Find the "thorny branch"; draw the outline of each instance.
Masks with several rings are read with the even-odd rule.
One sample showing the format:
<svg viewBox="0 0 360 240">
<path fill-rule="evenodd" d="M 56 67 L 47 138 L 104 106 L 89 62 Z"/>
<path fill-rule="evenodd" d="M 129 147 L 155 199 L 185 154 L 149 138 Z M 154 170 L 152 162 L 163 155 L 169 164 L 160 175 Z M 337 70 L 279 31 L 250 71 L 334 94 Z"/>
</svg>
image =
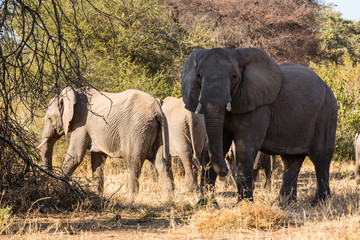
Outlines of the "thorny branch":
<svg viewBox="0 0 360 240">
<path fill-rule="evenodd" d="M 22 159 L 27 163 L 27 168 L 31 167 L 34 170 L 38 170 L 44 173 L 65 183 L 72 191 L 76 199 L 82 200 L 85 196 L 85 192 L 82 188 L 79 183 L 76 182 L 65 176 L 62 176 L 56 175 L 51 172 L 46 170 L 40 166 L 34 163 L 27 153 L 24 150 L 24 149 L 12 141 L 8 139 L 0 134 L 0 138 L 3 142 L 7 143 L 14 152 Z M 76 187 L 72 186 L 75 185 Z"/>
<path fill-rule="evenodd" d="M 75 199 L 83 199 L 84 191 L 78 182 L 45 170 L 36 163 L 40 159 L 39 154 L 34 150 L 34 146 L 38 139 L 28 127 L 34 118 L 38 115 L 39 109 L 45 109 L 50 95 L 59 94 L 66 85 L 75 88 L 91 85 L 86 81 L 84 75 L 87 70 L 87 60 L 85 55 L 86 39 L 79 24 L 81 15 L 86 19 L 84 8 L 86 4 L 111 21 L 111 15 L 102 12 L 98 9 L 88 0 L 71 0 L 67 2 L 73 11 L 64 11 L 65 7 L 64 2 L 58 0 L 44 1 L 2 0 L 0 4 L 0 145 L 0 188 L 1 192 L 23 182 L 36 180 L 41 173 L 49 177 L 63 182 L 70 189 Z M 66 35 L 69 31 L 73 39 L 70 42 Z M 33 179 L 29 179 L 30 174 Z"/>
</svg>

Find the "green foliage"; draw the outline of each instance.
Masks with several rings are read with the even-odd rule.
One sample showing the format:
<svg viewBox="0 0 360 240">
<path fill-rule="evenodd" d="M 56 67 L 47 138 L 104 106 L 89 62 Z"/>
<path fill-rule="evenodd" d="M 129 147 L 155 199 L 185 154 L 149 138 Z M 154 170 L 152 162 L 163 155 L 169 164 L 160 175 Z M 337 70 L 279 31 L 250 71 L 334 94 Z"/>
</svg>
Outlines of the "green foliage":
<svg viewBox="0 0 360 240">
<path fill-rule="evenodd" d="M 360 62 L 360 22 L 356 22 L 349 20 L 342 19 L 340 14 L 332 10 L 330 5 L 330 7 L 324 10 L 322 18 L 321 29 L 319 37 L 320 48 L 322 53 L 321 58 L 330 60 L 336 63 L 342 64 L 345 57 L 350 59 L 354 62 Z"/>
<path fill-rule="evenodd" d="M 87 59 L 87 70 L 85 75 L 89 82 L 102 91 L 117 92 L 132 88 L 139 89 L 161 98 L 171 95 L 179 96 L 180 92 L 178 86 L 179 76 L 179 70 L 189 53 L 197 47 L 205 47 L 210 46 L 212 42 L 207 35 L 207 31 L 201 28 L 196 31 L 188 32 L 181 31 L 173 20 L 169 6 L 161 0 L 148 0 L 144 1 L 134 0 L 114 0 L 102 1 L 92 1 L 96 9 L 89 5 L 85 7 L 79 26 L 86 42 L 85 54 Z"/>
<path fill-rule="evenodd" d="M 5 234 L 10 226 L 12 221 L 9 221 L 11 216 L 11 209 L 10 207 L 6 207 L 0 206 L 0 234 Z"/>
<path fill-rule="evenodd" d="M 325 62 L 318 64 L 311 63 L 311 67 L 328 85 L 332 90 L 337 98 L 338 108 L 338 121 L 336 137 L 335 159 L 354 159 L 354 147 L 353 143 L 356 133 L 360 132 L 360 64 L 355 64 L 348 58 L 344 58 L 343 61 L 344 65 L 338 65 L 334 63 Z"/>
</svg>

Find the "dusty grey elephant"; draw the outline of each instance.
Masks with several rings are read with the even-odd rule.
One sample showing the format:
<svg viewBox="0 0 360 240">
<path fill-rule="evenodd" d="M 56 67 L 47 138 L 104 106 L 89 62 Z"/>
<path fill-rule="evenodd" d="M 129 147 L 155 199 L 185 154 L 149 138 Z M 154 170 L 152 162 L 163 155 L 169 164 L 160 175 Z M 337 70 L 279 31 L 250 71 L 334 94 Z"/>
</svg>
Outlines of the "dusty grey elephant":
<svg viewBox="0 0 360 240">
<path fill-rule="evenodd" d="M 244 198 L 253 199 L 253 168 L 254 160 L 258 151 L 273 155 L 281 155 L 284 163 L 284 169 L 283 180 L 280 194 L 292 200 L 296 200 L 298 175 L 305 156 L 309 156 L 315 167 L 317 179 L 317 190 L 313 203 L 323 200 L 330 194 L 329 179 L 329 169 L 334 149 L 337 118 L 337 102 L 331 90 L 318 75 L 308 68 L 295 64 L 287 63 L 279 65 L 264 51 L 256 48 L 231 49 L 221 48 L 194 50 L 187 59 L 183 67 L 181 75 L 182 94 L 185 106 L 190 111 L 204 114 L 207 135 L 209 142 L 208 153 L 204 157 L 204 162 L 210 162 L 209 173 L 204 176 L 204 182 L 214 187 L 216 175 L 225 176 L 228 170 L 224 160 L 225 154 L 234 140 L 236 148 L 236 161 L 238 170 L 241 174 L 237 177 L 238 197 L 239 201 Z"/>
<path fill-rule="evenodd" d="M 136 90 L 129 90 L 119 93 L 112 93 L 100 92 L 91 88 L 83 88 L 76 91 L 68 87 L 63 90 L 59 96 L 51 100 L 46 113 L 44 128 L 42 133 L 41 154 L 43 164 L 51 169 L 53 148 L 57 140 L 65 134 L 71 133 L 70 143 L 65 158 L 62 170 L 66 176 L 71 176 L 82 160 L 87 149 L 91 151 L 91 162 L 96 191 L 101 194 L 103 190 L 103 167 L 106 156 L 125 158 L 129 171 L 129 191 L 132 197 L 139 187 L 138 179 L 144 160 L 147 159 L 154 163 L 164 185 L 164 189 L 171 194 L 174 188 L 169 156 L 168 129 L 166 119 L 158 102 L 149 94 Z"/>
<path fill-rule="evenodd" d="M 178 99 L 174 97 L 166 97 L 162 104 L 162 109 L 167 119 L 169 131 L 170 153 L 171 157 L 176 156 L 180 158 L 184 166 L 186 183 L 189 190 L 193 190 L 197 188 L 197 174 L 202 157 L 206 138 L 205 123 L 203 115 L 199 114 L 195 114 L 186 109 L 185 110 L 185 105 L 182 99 Z"/>
<path fill-rule="evenodd" d="M 357 184 L 360 184 L 360 134 L 356 134 L 354 143 L 355 151 L 355 159 L 356 163 L 355 168 L 355 172 L 356 180 Z"/>
</svg>

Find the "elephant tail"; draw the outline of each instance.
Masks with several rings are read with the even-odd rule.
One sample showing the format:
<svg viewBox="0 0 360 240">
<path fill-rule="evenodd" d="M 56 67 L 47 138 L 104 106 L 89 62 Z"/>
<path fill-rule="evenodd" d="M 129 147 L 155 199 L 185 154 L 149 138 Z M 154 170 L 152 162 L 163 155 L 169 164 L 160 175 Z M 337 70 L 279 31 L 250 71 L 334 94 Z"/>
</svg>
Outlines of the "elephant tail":
<svg viewBox="0 0 360 240">
<path fill-rule="evenodd" d="M 170 159 L 168 159 L 169 155 L 169 137 L 168 126 L 166 118 L 163 112 L 161 110 L 161 112 L 157 114 L 157 120 L 160 124 L 161 128 L 161 133 L 163 145 L 163 160 L 164 158 L 167 163 L 168 161 L 169 163 Z"/>
<path fill-rule="evenodd" d="M 191 116 L 189 120 L 188 118 L 188 123 L 190 134 L 190 139 L 192 147 L 193 152 L 193 156 L 192 160 L 195 166 L 199 169 L 200 169 L 200 163 L 198 158 L 197 157 L 195 145 L 194 133 L 193 130 L 195 126 L 194 125 L 194 118 L 192 117 Z M 191 114 L 193 114 L 192 112 Z"/>
</svg>

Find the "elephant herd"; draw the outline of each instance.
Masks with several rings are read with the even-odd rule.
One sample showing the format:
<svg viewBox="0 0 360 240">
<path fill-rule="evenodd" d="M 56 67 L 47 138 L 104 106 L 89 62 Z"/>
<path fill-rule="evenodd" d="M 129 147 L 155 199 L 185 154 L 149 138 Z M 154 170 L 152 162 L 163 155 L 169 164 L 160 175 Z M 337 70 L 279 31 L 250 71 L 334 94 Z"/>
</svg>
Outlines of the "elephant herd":
<svg viewBox="0 0 360 240">
<path fill-rule="evenodd" d="M 217 176 L 223 177 L 227 175 L 229 166 L 231 166 L 238 191 L 238 201 L 245 199 L 253 200 L 253 187 L 254 173 L 262 164 L 269 169 L 269 155 L 280 155 L 284 165 L 283 178 L 280 195 L 296 201 L 297 181 L 300 168 L 306 156 L 314 163 L 317 180 L 317 190 L 313 203 L 324 200 L 330 195 L 329 178 L 329 169 L 334 150 L 337 118 L 337 104 L 333 92 L 316 73 L 306 67 L 291 63 L 277 64 L 265 51 L 254 48 L 230 49 L 223 48 L 193 50 L 184 64 L 181 74 L 181 90 L 182 98 L 166 97 L 162 103 L 150 95 L 138 90 L 129 90 L 119 93 L 111 93 L 101 92 L 91 88 L 81 88 L 77 90 L 67 87 L 58 96 L 51 100 L 46 113 L 40 148 L 43 164 L 51 171 L 53 146 L 61 136 L 71 133 L 70 142 L 62 168 L 65 175 L 70 176 L 81 162 L 87 149 L 91 152 L 91 165 L 97 193 L 103 192 L 104 178 L 103 167 L 106 157 L 121 157 L 125 159 L 129 170 L 129 192 L 133 197 L 139 186 L 138 178 L 145 158 L 154 163 L 165 191 L 171 196 L 174 186 L 170 157 L 175 156 L 180 158 L 184 166 L 186 183 L 189 189 L 195 189 L 197 185 L 197 173 L 201 169 L 201 186 L 208 184 L 213 189 Z M 227 165 L 224 157 L 231 152 L 231 163 Z M 360 182 L 360 165 L 357 169 L 357 181 Z M 360 138 L 358 136 L 356 146 L 360 150 Z M 360 162 L 360 151 L 358 151 L 356 160 Z"/>
</svg>

